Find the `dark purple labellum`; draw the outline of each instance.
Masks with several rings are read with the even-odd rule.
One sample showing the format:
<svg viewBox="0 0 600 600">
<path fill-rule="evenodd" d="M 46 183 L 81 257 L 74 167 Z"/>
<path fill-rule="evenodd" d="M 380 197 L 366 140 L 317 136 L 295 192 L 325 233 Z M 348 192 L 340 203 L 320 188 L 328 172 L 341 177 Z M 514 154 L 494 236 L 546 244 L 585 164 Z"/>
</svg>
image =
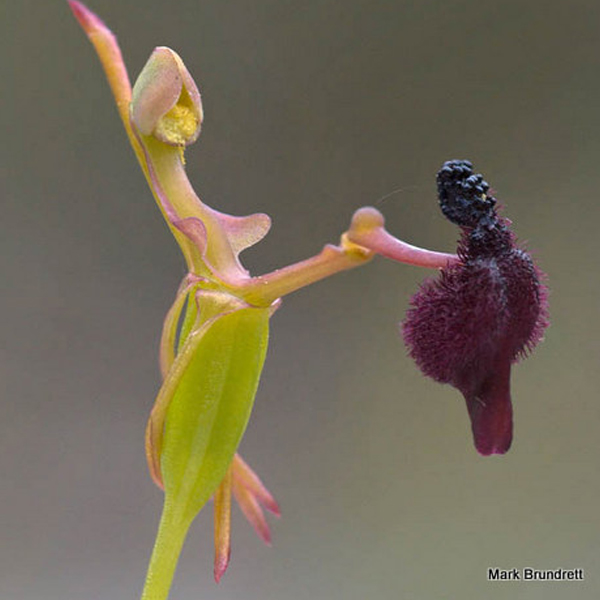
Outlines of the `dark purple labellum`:
<svg viewBox="0 0 600 600">
<path fill-rule="evenodd" d="M 471 162 L 454 160 L 445 163 L 437 176 L 440 207 L 447 218 L 461 227 L 462 234 L 458 247 L 460 262 L 441 270 L 439 278 L 426 280 L 414 296 L 402 326 L 404 338 L 410 353 L 424 374 L 442 383 L 448 383 L 460 390 L 465 397 L 477 450 L 483 455 L 502 454 L 509 449 L 512 439 L 512 408 L 510 392 L 510 366 L 530 351 L 541 338 L 548 321 L 546 288 L 540 281 L 542 274 L 525 251 L 518 247 L 507 220 L 498 216 L 495 208 L 496 200 L 489 193 L 489 186 L 480 175 L 473 174 Z"/>
</svg>

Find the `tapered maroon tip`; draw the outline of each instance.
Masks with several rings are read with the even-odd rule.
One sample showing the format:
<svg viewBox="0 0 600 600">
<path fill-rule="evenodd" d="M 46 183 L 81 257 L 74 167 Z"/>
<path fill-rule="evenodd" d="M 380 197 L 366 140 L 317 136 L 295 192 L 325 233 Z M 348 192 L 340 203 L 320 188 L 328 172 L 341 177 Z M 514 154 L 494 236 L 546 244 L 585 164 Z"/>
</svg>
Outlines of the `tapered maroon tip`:
<svg viewBox="0 0 600 600">
<path fill-rule="evenodd" d="M 480 405 L 481 400 L 475 399 L 467 402 L 467 406 L 470 413 L 473 436 L 476 449 L 481 455 L 486 456 L 497 454 L 504 454 L 509 450 L 512 440 L 512 407 L 510 401 L 499 406 L 492 407 Z"/>
<path fill-rule="evenodd" d="M 475 394 L 464 394 L 471 423 L 475 446 L 478 452 L 484 456 L 507 453 L 511 445 L 513 434 L 513 421 L 509 382 L 510 374 L 510 365 L 507 361 L 505 364 L 498 365 L 497 369 L 477 390 Z"/>
</svg>

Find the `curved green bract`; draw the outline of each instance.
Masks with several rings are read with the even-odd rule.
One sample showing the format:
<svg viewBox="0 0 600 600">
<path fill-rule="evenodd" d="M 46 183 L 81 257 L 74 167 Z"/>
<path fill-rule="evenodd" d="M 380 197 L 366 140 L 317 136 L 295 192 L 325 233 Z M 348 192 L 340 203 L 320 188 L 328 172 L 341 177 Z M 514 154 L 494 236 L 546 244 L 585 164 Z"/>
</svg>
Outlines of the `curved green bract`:
<svg viewBox="0 0 600 600">
<path fill-rule="evenodd" d="M 232 461 L 250 416 L 267 348 L 269 318 L 274 308 L 251 308 L 232 298 L 208 292 L 196 295 L 202 307 L 198 314 L 196 302 L 188 298 L 187 312 L 181 334 L 181 346 L 159 393 L 150 426 L 152 455 L 159 459 L 165 494 L 164 507 L 141 600 L 166 600 L 183 544 L 192 521 L 223 480 Z"/>
<path fill-rule="evenodd" d="M 182 373 L 167 410 L 161 456 L 161 467 L 167 500 L 184 520 L 192 519 L 212 495 L 224 477 L 236 451 L 249 419 L 267 349 L 270 308 L 242 308 L 215 318 L 203 333 L 186 368 Z"/>
</svg>

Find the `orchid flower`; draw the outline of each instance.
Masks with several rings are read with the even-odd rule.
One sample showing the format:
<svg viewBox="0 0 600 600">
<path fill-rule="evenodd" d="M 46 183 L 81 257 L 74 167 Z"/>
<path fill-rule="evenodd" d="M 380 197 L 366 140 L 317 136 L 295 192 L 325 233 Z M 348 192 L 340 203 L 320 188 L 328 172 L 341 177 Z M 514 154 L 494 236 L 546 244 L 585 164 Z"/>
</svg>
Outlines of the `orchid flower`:
<svg viewBox="0 0 600 600">
<path fill-rule="evenodd" d="M 186 176 L 184 150 L 199 138 L 203 117 L 200 91 L 179 55 L 169 48 L 156 47 L 132 88 L 116 37 L 94 13 L 76 0 L 69 0 L 70 7 L 98 54 L 130 142 L 158 206 L 185 259 L 188 271 L 165 318 L 160 344 L 160 367 L 163 381 L 150 415 L 146 433 L 146 453 L 151 477 L 164 492 L 164 506 L 141 600 L 166 600 L 189 527 L 201 509 L 213 499 L 215 526 L 214 576 L 218 582 L 227 568 L 230 554 L 231 494 L 264 542 L 270 543 L 270 532 L 262 508 L 279 515 L 279 506 L 259 478 L 236 452 L 247 425 L 255 397 L 267 349 L 270 317 L 279 307 L 283 296 L 340 272 L 368 263 L 377 254 L 408 264 L 456 272 L 470 255 L 463 249 L 456 255 L 422 249 L 399 240 L 386 230 L 383 216 L 372 206 L 357 210 L 338 244 L 328 244 L 313 257 L 261 276 L 252 276 L 241 264 L 239 253 L 260 241 L 270 229 L 270 217 L 260 213 L 242 217 L 220 213 L 199 199 Z M 416 350 L 419 327 L 410 316 L 405 329 L 407 341 L 414 346 L 413 354 L 427 375 L 434 375 Z M 479 375 L 465 393 L 477 395 L 484 374 Z M 520 351 L 516 340 L 506 357 Z"/>
</svg>

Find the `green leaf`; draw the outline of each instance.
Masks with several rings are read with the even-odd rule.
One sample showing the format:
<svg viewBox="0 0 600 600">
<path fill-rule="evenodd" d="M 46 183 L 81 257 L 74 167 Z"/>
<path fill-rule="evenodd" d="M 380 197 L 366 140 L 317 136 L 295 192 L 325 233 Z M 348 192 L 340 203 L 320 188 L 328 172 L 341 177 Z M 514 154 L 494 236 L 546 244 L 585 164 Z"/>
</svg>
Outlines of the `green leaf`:
<svg viewBox="0 0 600 600">
<path fill-rule="evenodd" d="M 185 519 L 192 519 L 212 495 L 224 477 L 242 437 L 250 415 L 265 357 L 268 339 L 268 325 L 271 308 L 241 308 L 218 316 L 205 323 L 201 331 L 192 333 L 186 344 L 190 357 L 183 366 L 167 409 L 161 451 L 161 471 L 168 500 L 178 507 L 176 511 Z"/>
</svg>

